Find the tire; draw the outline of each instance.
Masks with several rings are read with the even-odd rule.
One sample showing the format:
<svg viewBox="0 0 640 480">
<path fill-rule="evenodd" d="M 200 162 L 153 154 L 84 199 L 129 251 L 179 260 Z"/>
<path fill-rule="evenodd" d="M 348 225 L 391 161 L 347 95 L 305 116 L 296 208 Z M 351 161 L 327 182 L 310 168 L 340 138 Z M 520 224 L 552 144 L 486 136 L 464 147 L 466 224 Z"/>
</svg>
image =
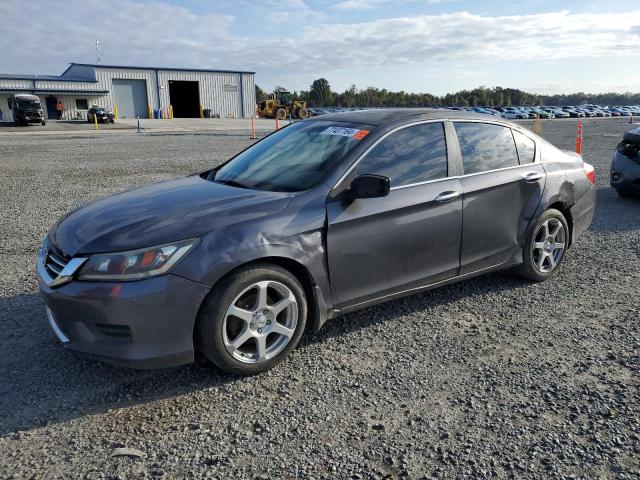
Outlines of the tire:
<svg viewBox="0 0 640 480">
<path fill-rule="evenodd" d="M 297 117 L 300 119 L 305 119 L 309 117 L 309 113 L 307 109 L 303 107 L 297 110 Z"/>
<path fill-rule="evenodd" d="M 570 233 L 566 219 L 560 211 L 553 209 L 549 209 L 541 214 L 528 236 L 523 249 L 523 263 L 515 270 L 519 275 L 527 279 L 538 282 L 544 281 L 551 277 L 558 269 L 566 252 Z M 559 224 L 561 227 L 554 236 L 554 230 Z"/>
<path fill-rule="evenodd" d="M 305 329 L 307 314 L 307 303 L 303 288 L 295 277 L 286 270 L 273 264 L 261 263 L 242 268 L 221 281 L 211 292 L 205 301 L 198 316 L 196 328 L 196 347 L 204 357 L 225 372 L 243 376 L 257 374 L 275 367 L 296 347 Z M 282 309 L 278 311 L 272 307 L 288 301 Z M 260 301 L 260 292 L 265 292 L 266 304 Z M 259 344 L 262 344 L 263 359 L 259 358 Z M 229 313 L 232 309 L 243 317 Z M 232 347 L 231 343 L 236 343 L 236 348 Z"/>
<path fill-rule="evenodd" d="M 276 111 L 275 115 L 278 120 L 284 120 L 287 118 L 287 114 L 286 110 L 282 108 L 278 108 Z"/>
<path fill-rule="evenodd" d="M 46 125 L 46 121 L 43 120 L 41 123 L 42 126 L 45 126 Z"/>
</svg>

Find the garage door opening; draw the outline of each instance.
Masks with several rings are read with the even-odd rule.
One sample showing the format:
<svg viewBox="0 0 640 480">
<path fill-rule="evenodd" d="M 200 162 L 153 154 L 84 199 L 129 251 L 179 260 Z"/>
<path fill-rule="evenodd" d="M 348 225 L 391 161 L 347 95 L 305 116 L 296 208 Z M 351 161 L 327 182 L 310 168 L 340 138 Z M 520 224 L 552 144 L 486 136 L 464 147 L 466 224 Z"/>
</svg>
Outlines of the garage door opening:
<svg viewBox="0 0 640 480">
<path fill-rule="evenodd" d="M 197 81 L 169 81 L 169 92 L 170 100 L 173 110 L 173 116 L 176 118 L 200 118 L 199 85 Z"/>
<path fill-rule="evenodd" d="M 147 118 L 148 114 L 147 87 L 145 80 L 119 79 L 112 79 L 114 101 L 118 108 L 120 118 L 135 118 L 138 116 L 141 118 Z"/>
</svg>

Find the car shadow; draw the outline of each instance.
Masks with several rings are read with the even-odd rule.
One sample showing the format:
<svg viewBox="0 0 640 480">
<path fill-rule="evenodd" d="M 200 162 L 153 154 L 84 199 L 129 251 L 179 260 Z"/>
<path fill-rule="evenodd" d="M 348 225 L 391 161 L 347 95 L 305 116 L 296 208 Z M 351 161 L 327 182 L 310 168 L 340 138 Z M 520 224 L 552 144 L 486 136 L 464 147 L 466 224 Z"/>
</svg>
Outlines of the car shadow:
<svg viewBox="0 0 640 480">
<path fill-rule="evenodd" d="M 593 221 L 590 227 L 590 231 L 602 233 L 607 232 L 616 232 L 635 231 L 640 230 L 640 196 L 633 198 L 624 198 L 619 196 L 613 187 L 606 186 L 598 186 L 596 205 Z"/>
<path fill-rule="evenodd" d="M 207 388 L 221 388 L 225 385 L 253 380 L 226 374 L 200 360 L 191 365 L 155 370 L 136 370 L 107 364 L 64 350 L 52 333 L 44 315 L 44 305 L 38 294 L 22 294 L 0 299 L 0 347 L 3 357 L 0 367 L 0 435 L 36 428 L 110 410 L 178 396 Z M 328 322 L 318 334 L 305 336 L 299 348 L 331 340 L 377 324 L 387 322 L 416 311 L 426 312 L 463 297 L 485 294 L 524 286 L 528 283 L 507 274 L 491 274 L 478 279 L 473 279 L 404 298 L 342 316 Z"/>
</svg>

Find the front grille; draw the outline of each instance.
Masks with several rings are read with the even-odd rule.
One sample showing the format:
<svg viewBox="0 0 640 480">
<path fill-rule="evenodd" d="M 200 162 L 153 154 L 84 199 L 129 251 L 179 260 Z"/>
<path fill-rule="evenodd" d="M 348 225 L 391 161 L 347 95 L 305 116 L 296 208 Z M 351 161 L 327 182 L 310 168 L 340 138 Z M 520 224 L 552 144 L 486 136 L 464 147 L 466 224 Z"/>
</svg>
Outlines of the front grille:
<svg viewBox="0 0 640 480">
<path fill-rule="evenodd" d="M 45 262 L 45 268 L 48 274 L 54 279 L 58 277 L 64 268 L 70 260 L 70 258 L 58 249 L 49 244 L 49 246 Z"/>
</svg>

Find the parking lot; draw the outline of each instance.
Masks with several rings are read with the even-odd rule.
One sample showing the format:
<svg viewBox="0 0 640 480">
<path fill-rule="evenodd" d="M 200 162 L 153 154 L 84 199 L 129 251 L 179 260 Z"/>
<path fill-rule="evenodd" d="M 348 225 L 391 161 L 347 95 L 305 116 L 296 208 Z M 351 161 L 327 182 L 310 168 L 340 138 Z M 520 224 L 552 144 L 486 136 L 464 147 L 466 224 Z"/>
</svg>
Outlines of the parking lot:
<svg viewBox="0 0 640 480">
<path fill-rule="evenodd" d="M 202 364 L 152 371 L 139 371 L 110 366 L 66 352 L 57 343 L 47 323 L 33 271 L 40 241 L 60 216 L 86 201 L 141 184 L 203 171 L 250 144 L 247 128 L 219 130 L 91 133 L 65 132 L 52 135 L 0 135 L 0 376 L 0 478 L 363 478 L 639 478 L 640 466 L 640 200 L 620 199 L 608 185 L 609 162 L 623 132 L 632 128 L 624 118 L 584 119 L 584 158 L 595 166 L 598 177 L 598 204 L 592 228 L 574 245 L 557 275 L 543 284 L 531 284 L 507 273 L 491 274 L 333 319 L 315 336 L 307 339 L 276 369 L 252 378 L 233 378 Z M 574 148 L 577 120 L 542 121 L 542 135 L 560 148 Z M 130 456 L 111 456 L 120 446 L 135 449 Z"/>
</svg>

